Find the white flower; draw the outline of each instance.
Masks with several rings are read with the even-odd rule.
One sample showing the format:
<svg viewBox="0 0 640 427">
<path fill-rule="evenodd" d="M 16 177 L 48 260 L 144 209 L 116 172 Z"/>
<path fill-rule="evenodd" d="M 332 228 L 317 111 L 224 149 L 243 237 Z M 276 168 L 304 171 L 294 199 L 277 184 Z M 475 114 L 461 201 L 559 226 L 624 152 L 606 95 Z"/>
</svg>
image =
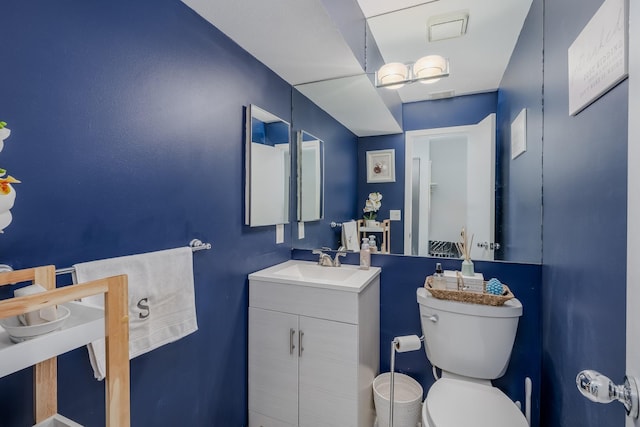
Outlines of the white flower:
<svg viewBox="0 0 640 427">
<path fill-rule="evenodd" d="M 9 128 L 3 127 L 4 128 L 0 128 L 0 140 L 2 140 L 7 139 L 10 135 L 11 132 Z"/>
<path fill-rule="evenodd" d="M 383 197 L 381 193 L 377 192 L 371 192 L 368 197 L 370 201 L 377 202 L 379 203 L 382 199 Z"/>
<path fill-rule="evenodd" d="M 377 212 L 380 206 L 376 207 L 372 201 L 370 200 L 366 200 L 364 209 L 362 210 L 365 212 Z"/>
<path fill-rule="evenodd" d="M 379 192 L 374 192 L 369 194 L 368 198 L 365 203 L 365 206 L 363 210 L 365 214 L 365 219 L 375 219 L 376 215 L 376 212 L 380 209 L 382 196 Z"/>
</svg>

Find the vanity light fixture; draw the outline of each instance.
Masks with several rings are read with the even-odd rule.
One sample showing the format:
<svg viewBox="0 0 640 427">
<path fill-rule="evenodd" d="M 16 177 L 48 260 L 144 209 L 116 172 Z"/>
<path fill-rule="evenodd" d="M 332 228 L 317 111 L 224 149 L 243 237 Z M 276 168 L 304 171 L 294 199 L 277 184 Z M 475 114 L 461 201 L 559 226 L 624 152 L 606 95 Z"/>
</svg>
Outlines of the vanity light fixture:
<svg viewBox="0 0 640 427">
<path fill-rule="evenodd" d="M 384 87 L 390 89 L 398 89 L 409 83 L 419 82 L 426 84 L 435 83 L 443 77 L 449 76 L 449 60 L 439 55 L 429 55 L 419 59 L 414 63 L 405 64 L 397 62 L 384 64 L 376 73 L 375 78 L 375 84 L 377 88 Z"/>
</svg>

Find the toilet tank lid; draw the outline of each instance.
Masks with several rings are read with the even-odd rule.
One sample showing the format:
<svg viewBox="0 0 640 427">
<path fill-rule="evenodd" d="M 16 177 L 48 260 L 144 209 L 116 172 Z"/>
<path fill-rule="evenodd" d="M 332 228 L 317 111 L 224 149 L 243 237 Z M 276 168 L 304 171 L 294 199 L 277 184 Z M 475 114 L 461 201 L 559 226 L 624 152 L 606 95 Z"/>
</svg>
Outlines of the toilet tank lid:
<svg viewBox="0 0 640 427">
<path fill-rule="evenodd" d="M 488 317 L 520 317 L 523 311 L 523 307 L 521 303 L 518 299 L 514 298 L 505 302 L 502 306 L 494 306 L 446 300 L 435 298 L 426 288 L 422 287 L 417 289 L 417 302 L 422 305 L 439 310 L 470 315 Z"/>
<path fill-rule="evenodd" d="M 511 427 L 528 427 L 526 419 L 515 403 L 497 388 L 486 385 L 446 378 L 442 378 L 434 383 L 429 390 L 424 403 L 427 415 L 432 425 L 437 426 Z"/>
</svg>

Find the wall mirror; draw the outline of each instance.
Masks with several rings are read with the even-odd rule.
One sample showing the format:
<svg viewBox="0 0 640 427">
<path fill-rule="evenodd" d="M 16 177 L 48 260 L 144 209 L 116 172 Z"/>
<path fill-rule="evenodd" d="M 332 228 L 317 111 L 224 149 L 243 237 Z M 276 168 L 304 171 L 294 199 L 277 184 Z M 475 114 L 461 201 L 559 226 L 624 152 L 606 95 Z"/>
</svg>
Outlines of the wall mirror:
<svg viewBox="0 0 640 427">
<path fill-rule="evenodd" d="M 245 190 L 245 224 L 253 227 L 289 223 L 290 177 L 291 173 L 290 150 L 290 124 L 276 116 L 254 105 L 250 105 L 247 109 L 246 120 L 245 169 L 246 173 Z"/>
<path fill-rule="evenodd" d="M 324 215 L 324 141 L 323 141 L 303 130 L 297 132 L 297 188 L 298 192 L 297 217 L 298 221 L 304 222 L 315 221 L 322 219 Z"/>
<path fill-rule="evenodd" d="M 494 216 L 493 230 L 485 237 L 478 234 L 473 241 L 477 253 L 471 258 L 540 263 L 542 259 L 542 107 L 543 40 L 542 13 L 543 1 L 516 0 L 512 2 L 530 7 L 529 16 L 521 30 L 520 37 L 509 61 L 510 72 L 503 74 L 496 102 L 495 145 L 491 148 L 495 151 L 493 174 L 496 182 L 484 201 L 495 210 L 487 214 Z M 370 143 L 367 138 L 360 138 L 358 145 L 360 163 L 364 158 L 363 152 L 370 150 L 396 148 L 396 182 L 379 184 L 374 187 L 366 182 L 366 166 L 358 164 L 358 194 L 353 214 L 356 219 L 362 217 L 361 205 L 368 192 L 379 191 L 384 195 L 383 205 L 379 219 L 389 218 L 389 209 L 401 211 L 401 220 L 391 222 L 391 254 L 430 256 L 456 256 L 445 248 L 437 248 L 429 254 L 425 247 L 420 250 L 405 246 L 405 221 L 409 221 L 414 230 L 427 229 L 429 223 L 423 223 L 423 216 L 416 214 L 416 219 L 407 217 L 410 208 L 404 204 L 411 199 L 411 178 L 406 178 L 405 154 L 407 133 L 420 130 L 429 130 L 429 126 L 413 127 L 406 124 L 415 118 L 417 109 L 410 102 L 404 104 L 404 134 L 401 142 L 399 138 L 376 136 Z M 526 152 L 513 160 L 509 149 L 512 123 L 523 108 L 526 108 Z M 326 93 L 339 97 L 342 84 L 337 78 L 333 89 L 329 80 L 317 84 Z M 327 188 L 331 187 L 333 154 L 327 150 Z M 312 239 L 296 241 L 295 245 L 303 250 L 318 247 Z M 331 230 L 328 223 L 332 221 L 341 222 L 351 218 L 326 218 L 327 233 L 339 238 L 339 230 Z M 434 145 L 433 157 L 444 155 L 446 150 L 437 141 Z M 435 232 L 426 241 L 450 241 L 456 238 L 438 236 Z M 457 124 L 472 125 L 478 124 L 480 119 L 466 122 L 451 120 Z M 472 66 L 475 56 L 470 53 L 464 59 L 469 59 L 468 66 Z M 392 13 L 374 18 L 378 20 L 392 19 Z M 434 101 L 419 102 L 448 103 L 448 99 L 440 100 L 434 97 Z M 455 72 L 453 67 L 464 67 L 463 63 L 452 64 L 451 74 Z M 429 119 L 438 119 L 439 110 L 433 112 Z M 293 110 L 306 107 L 293 102 Z M 426 171 L 427 164 L 424 158 L 420 166 Z M 455 40 L 444 40 L 437 43 L 455 43 Z M 409 119 L 407 110 L 414 111 L 413 116 Z M 332 194 L 327 192 L 326 199 L 330 202 Z M 327 212 L 333 208 L 327 203 Z M 423 212 L 429 207 L 422 205 Z M 442 191 L 434 196 L 444 195 Z M 449 148 L 454 149 L 455 141 Z M 471 29 L 467 37 L 471 37 Z M 441 181 L 439 185 L 448 183 Z M 404 12 L 410 14 L 412 10 Z"/>
</svg>

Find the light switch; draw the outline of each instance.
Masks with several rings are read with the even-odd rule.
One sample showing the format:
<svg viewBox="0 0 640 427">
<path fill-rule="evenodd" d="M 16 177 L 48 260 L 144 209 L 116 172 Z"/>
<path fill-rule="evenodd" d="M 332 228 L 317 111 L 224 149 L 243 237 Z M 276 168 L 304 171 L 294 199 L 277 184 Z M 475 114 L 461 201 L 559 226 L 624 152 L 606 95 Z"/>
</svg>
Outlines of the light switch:
<svg viewBox="0 0 640 427">
<path fill-rule="evenodd" d="M 304 222 L 298 222 L 298 239 L 304 239 L 305 235 L 305 231 Z"/>
<path fill-rule="evenodd" d="M 276 227 L 276 244 L 280 244 L 284 243 L 284 224 L 277 224 Z"/>
<path fill-rule="evenodd" d="M 393 221 L 400 221 L 401 219 L 401 210 L 390 210 L 390 220 Z"/>
</svg>

